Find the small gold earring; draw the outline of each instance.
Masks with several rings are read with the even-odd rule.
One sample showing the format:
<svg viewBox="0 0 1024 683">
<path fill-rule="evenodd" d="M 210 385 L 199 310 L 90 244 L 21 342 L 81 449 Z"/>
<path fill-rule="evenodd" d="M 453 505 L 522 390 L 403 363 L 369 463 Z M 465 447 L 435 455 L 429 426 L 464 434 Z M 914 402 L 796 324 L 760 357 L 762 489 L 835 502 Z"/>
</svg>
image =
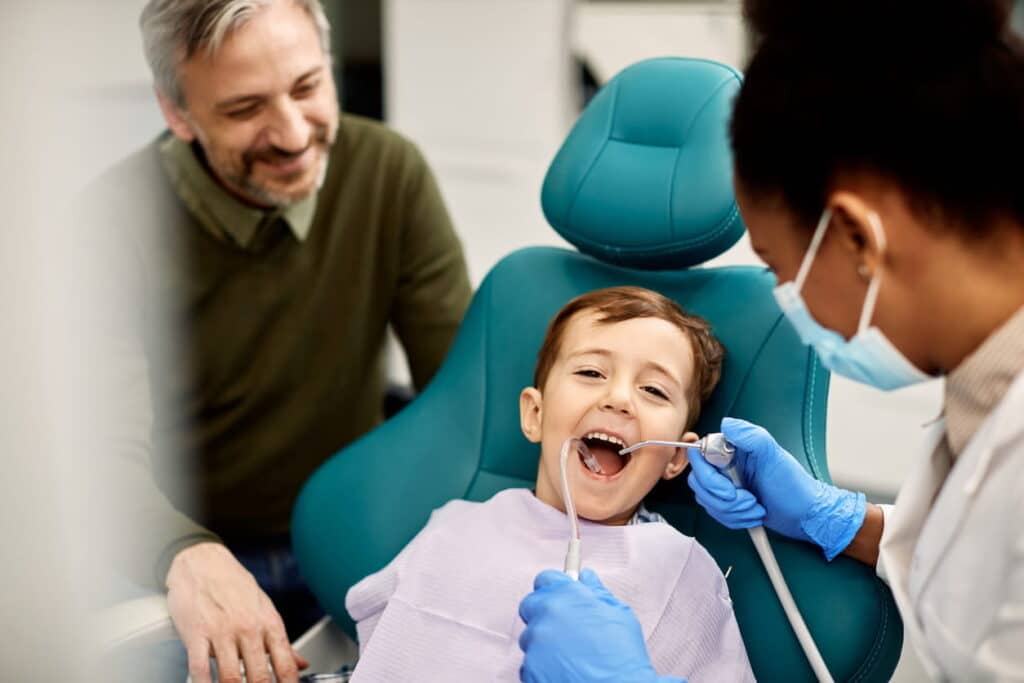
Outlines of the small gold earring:
<svg viewBox="0 0 1024 683">
<path fill-rule="evenodd" d="M 870 272 L 866 264 L 862 263 L 857 266 L 857 272 L 860 277 L 865 280 L 869 279 Z"/>
</svg>

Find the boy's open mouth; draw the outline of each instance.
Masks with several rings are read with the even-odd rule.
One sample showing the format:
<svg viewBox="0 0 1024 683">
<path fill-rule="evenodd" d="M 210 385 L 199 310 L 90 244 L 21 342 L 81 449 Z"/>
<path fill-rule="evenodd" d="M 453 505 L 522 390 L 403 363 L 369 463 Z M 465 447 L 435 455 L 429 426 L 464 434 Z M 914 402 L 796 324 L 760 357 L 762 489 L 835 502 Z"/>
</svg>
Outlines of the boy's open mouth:
<svg viewBox="0 0 1024 683">
<path fill-rule="evenodd" d="M 585 460 L 581 452 L 579 459 L 589 474 L 599 478 L 610 478 L 619 474 L 631 460 L 632 454 L 620 455 L 619 450 L 628 446 L 625 440 L 613 433 L 602 431 L 591 431 L 580 437 L 592 456 L 589 462 Z"/>
</svg>

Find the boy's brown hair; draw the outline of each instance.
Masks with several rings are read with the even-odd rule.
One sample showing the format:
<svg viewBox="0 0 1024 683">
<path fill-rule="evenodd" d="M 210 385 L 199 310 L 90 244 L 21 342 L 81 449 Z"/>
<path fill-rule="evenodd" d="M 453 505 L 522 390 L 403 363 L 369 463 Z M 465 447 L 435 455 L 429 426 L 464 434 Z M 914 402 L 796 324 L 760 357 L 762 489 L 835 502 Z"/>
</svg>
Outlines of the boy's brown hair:
<svg viewBox="0 0 1024 683">
<path fill-rule="evenodd" d="M 688 314 L 674 301 L 654 291 L 639 287 L 622 286 L 595 290 L 574 298 L 559 311 L 549 325 L 538 355 L 534 376 L 534 386 L 541 391 L 559 352 L 565 329 L 573 316 L 585 311 L 594 311 L 600 314 L 598 323 L 611 324 L 638 318 L 657 318 L 673 324 L 687 336 L 693 349 L 694 365 L 693 381 L 686 391 L 689 413 L 687 430 L 695 424 L 699 416 L 702 403 L 707 400 L 719 382 L 725 351 L 721 343 L 713 336 L 709 323 L 701 317 Z"/>
</svg>

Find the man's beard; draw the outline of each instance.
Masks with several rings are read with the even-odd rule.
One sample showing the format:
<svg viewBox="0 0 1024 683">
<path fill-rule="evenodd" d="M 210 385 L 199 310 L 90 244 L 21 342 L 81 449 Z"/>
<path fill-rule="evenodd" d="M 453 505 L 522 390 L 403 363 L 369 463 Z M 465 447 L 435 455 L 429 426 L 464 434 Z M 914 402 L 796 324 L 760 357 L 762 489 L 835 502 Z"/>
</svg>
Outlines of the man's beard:
<svg viewBox="0 0 1024 683">
<path fill-rule="evenodd" d="M 249 198 L 262 205 L 281 208 L 300 202 L 319 190 L 325 178 L 327 169 L 327 155 L 334 136 L 327 125 L 318 125 L 311 136 L 308 144 L 298 152 L 286 152 L 273 146 L 249 149 L 242 154 L 241 168 L 213 169 L 223 177 L 224 182 L 235 188 Z M 318 149 L 318 156 L 315 162 L 318 166 L 316 182 L 309 188 L 298 193 L 276 191 L 257 181 L 253 177 L 256 162 L 281 163 L 296 159 L 311 148 Z M 308 169 L 298 173 L 299 177 L 308 173 Z"/>
</svg>

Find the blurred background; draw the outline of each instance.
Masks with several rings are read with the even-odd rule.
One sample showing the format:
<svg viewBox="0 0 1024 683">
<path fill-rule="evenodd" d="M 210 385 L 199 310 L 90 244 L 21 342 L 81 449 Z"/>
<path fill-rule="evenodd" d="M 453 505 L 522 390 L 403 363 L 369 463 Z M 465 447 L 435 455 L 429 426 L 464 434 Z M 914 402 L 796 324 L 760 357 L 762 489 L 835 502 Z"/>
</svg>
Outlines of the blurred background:
<svg viewBox="0 0 1024 683">
<path fill-rule="evenodd" d="M 153 139 L 162 129 L 136 24 L 145 0 L 49 1 L 4 0 L 0 5 L 0 150 L 0 197 L 8 221 L 0 235 L 0 319 L 5 327 L 0 339 L 0 443 L 7 467 L 0 493 L 5 562 L 0 573 L 2 628 L 0 678 L 12 681 L 89 680 L 80 655 L 84 597 L 82 564 L 90 559 L 81 529 L 88 526 L 90 510 L 75 495 L 75 478 L 88 473 L 88 463 L 76 463 L 69 425 L 72 413 L 65 381 L 75 341 L 66 328 L 69 302 L 58 294 L 71 264 L 63 246 L 73 221 L 52 198 L 71 196 L 100 171 Z M 475 285 L 499 258 L 524 245 L 564 244 L 547 225 L 540 210 L 539 193 L 544 171 L 583 105 L 603 83 L 625 66 L 647 57 L 673 55 L 711 58 L 742 70 L 748 42 L 741 22 L 739 2 L 556 0 L 324 0 L 332 22 L 336 73 L 345 110 L 387 121 L 418 144 L 435 170 L 466 252 Z M 885 395 L 833 377 L 830 399 L 828 446 L 832 475 L 838 484 L 863 490 L 875 501 L 891 502 L 916 450 L 920 426 L 940 414 L 941 381 Z M 710 265 L 757 263 L 745 239 Z M 393 346 L 389 364 L 393 382 L 404 384 L 409 378 L 399 351 Z M 907 655 L 894 680 L 923 680 L 919 666 Z M 1017 1 L 1016 26 L 1024 25 L 1024 3 Z"/>
</svg>

